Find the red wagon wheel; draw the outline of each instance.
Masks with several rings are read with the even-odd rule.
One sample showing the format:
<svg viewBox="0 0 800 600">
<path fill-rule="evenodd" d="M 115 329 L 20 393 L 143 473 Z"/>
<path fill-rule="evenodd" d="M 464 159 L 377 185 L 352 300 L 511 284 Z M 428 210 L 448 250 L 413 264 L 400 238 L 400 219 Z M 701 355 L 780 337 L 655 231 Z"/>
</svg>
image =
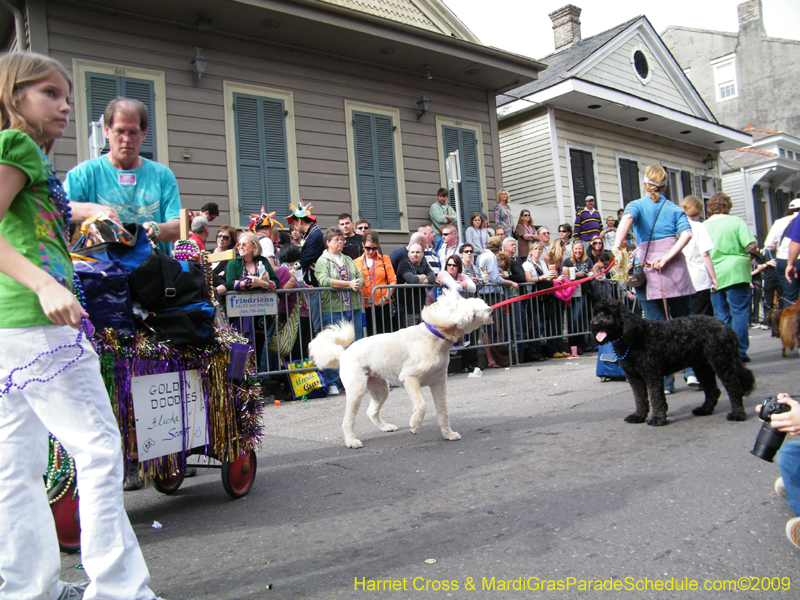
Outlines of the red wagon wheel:
<svg viewBox="0 0 800 600">
<path fill-rule="evenodd" d="M 61 551 L 70 554 L 80 551 L 80 525 L 78 508 L 79 502 L 79 495 L 75 494 L 75 482 L 73 481 L 60 498 L 51 504 L 51 508 L 55 524 L 58 541 Z M 63 492 L 63 485 L 57 485 L 48 495 L 53 499 Z"/>
<path fill-rule="evenodd" d="M 256 475 L 257 467 L 257 458 L 254 450 L 250 450 L 232 462 L 223 461 L 222 466 L 222 483 L 225 490 L 232 498 L 239 498 L 247 494 L 250 490 L 252 486 Z"/>
<path fill-rule="evenodd" d="M 184 480 L 185 470 L 186 469 L 180 468 L 167 476 L 157 476 L 153 478 L 153 486 L 159 492 L 167 495 L 172 494 L 178 490 Z"/>
</svg>

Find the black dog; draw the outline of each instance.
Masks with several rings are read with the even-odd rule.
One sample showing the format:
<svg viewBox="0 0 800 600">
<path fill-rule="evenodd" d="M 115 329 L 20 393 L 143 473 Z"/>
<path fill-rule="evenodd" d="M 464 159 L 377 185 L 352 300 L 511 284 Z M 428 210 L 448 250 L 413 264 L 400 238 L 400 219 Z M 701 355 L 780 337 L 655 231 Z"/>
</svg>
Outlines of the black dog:
<svg viewBox="0 0 800 600">
<path fill-rule="evenodd" d="M 705 403 L 692 411 L 694 415 L 704 416 L 712 414 L 720 395 L 716 380 L 718 376 L 728 393 L 732 408 L 726 419 L 733 421 L 745 421 L 746 414 L 743 404 L 743 396 L 751 394 L 755 386 L 754 374 L 744 366 L 739 353 L 739 341 L 736 333 L 717 318 L 699 315 L 664 321 L 646 320 L 628 310 L 620 301 L 605 299 L 596 303 L 590 327 L 598 342 L 612 341 L 621 366 L 626 374 L 635 398 L 636 412 L 624 418 L 628 423 L 640 423 L 646 420 L 649 411 L 648 392 L 653 411 L 652 417 L 646 422 L 650 425 L 666 425 L 668 407 L 664 390 L 663 377 L 689 367 L 693 369 L 705 393 Z"/>
</svg>

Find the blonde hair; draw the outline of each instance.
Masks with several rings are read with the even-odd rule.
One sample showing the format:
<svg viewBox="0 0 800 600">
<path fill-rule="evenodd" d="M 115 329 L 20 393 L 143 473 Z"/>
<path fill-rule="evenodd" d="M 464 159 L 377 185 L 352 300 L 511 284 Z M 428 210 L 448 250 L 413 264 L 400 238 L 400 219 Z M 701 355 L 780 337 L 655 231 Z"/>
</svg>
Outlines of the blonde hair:
<svg viewBox="0 0 800 600">
<path fill-rule="evenodd" d="M 11 52 L 0 57 L 0 130 L 16 129 L 23 132 L 32 137 L 36 134 L 41 132 L 41 127 L 30 122 L 20 112 L 21 105 L 24 100 L 27 87 L 43 80 L 54 74 L 58 74 L 64 77 L 69 86 L 70 97 L 73 91 L 72 79 L 61 63 L 49 57 L 37 53 L 21 52 Z M 42 149 L 47 153 L 52 147 L 55 140 L 49 140 L 42 145 Z"/>
<path fill-rule="evenodd" d="M 551 264 L 558 265 L 562 264 L 563 258 L 563 251 L 560 239 L 556 238 L 551 242 L 549 247 L 546 253 L 549 259 Z"/>
<path fill-rule="evenodd" d="M 506 194 L 507 198 L 506 202 L 507 204 L 511 202 L 510 195 L 507 191 L 506 189 L 502 189 L 498 191 L 496 198 L 497 203 L 500 203 L 500 197 L 502 193 Z"/>
<path fill-rule="evenodd" d="M 255 257 L 261 256 L 261 247 L 256 234 L 249 231 L 247 231 L 240 234 L 238 238 L 238 243 L 251 243 L 255 245 L 254 256 Z"/>
<path fill-rule="evenodd" d="M 570 257 L 573 263 L 577 260 L 586 261 L 587 257 L 587 251 L 583 244 L 580 240 L 576 240 L 572 245 L 570 249 Z M 582 254 L 580 258 L 581 259 L 577 259 L 575 255 L 575 250 L 579 245 L 582 249 Z"/>
<path fill-rule="evenodd" d="M 544 247 L 542 243 L 540 241 L 536 241 L 536 242 L 531 243 L 529 247 L 529 256 L 535 249 L 539 248 L 543 250 L 541 251 L 544 251 Z"/>
<path fill-rule="evenodd" d="M 644 191 L 648 192 L 653 202 L 658 202 L 660 198 L 660 194 L 667 185 L 668 179 L 666 171 L 660 165 L 651 165 L 646 167 L 645 172 L 645 181 L 643 185 Z"/>
<path fill-rule="evenodd" d="M 691 196 L 687 196 L 681 201 L 680 206 L 684 211 L 687 217 L 694 217 L 700 215 L 703 211 L 703 204 L 697 197 Z"/>
</svg>

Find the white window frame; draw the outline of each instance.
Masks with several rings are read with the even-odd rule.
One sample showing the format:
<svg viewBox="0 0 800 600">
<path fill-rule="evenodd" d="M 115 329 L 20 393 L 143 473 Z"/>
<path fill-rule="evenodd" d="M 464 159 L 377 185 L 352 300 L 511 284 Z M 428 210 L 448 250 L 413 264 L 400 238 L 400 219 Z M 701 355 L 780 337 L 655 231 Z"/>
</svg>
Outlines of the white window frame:
<svg viewBox="0 0 800 600">
<path fill-rule="evenodd" d="M 89 122 L 87 115 L 86 78 L 86 73 L 94 73 L 119 77 L 126 77 L 144 80 L 152 81 L 154 86 L 154 114 L 148 115 L 150 120 L 156 124 L 156 143 L 157 162 L 169 168 L 169 155 L 167 125 L 165 82 L 165 72 L 117 64 L 106 63 L 77 59 L 73 59 L 73 78 L 75 82 L 76 142 L 78 164 L 90 158 L 88 138 Z"/>
<path fill-rule="evenodd" d="M 354 111 L 370 113 L 391 117 L 394 129 L 393 135 L 395 154 L 394 158 L 398 197 L 398 205 L 400 214 L 400 230 L 390 229 L 392 230 L 377 229 L 378 232 L 397 233 L 408 233 L 408 212 L 406 200 L 406 196 L 400 114 L 399 109 L 346 100 L 344 101 L 346 128 L 346 135 L 348 166 L 351 198 L 351 212 L 355 221 L 359 221 L 358 184 L 355 151 L 355 143 L 352 124 Z"/>
<path fill-rule="evenodd" d="M 619 152 L 615 152 L 615 170 L 619 195 L 619 207 L 623 209 L 623 196 L 622 183 L 619 171 L 619 163 L 620 159 L 624 159 L 637 162 L 639 169 L 639 185 L 638 189 L 640 194 L 644 194 L 642 187 L 644 175 L 643 162 L 640 156 Z"/>
<path fill-rule="evenodd" d="M 575 149 L 590 152 L 592 155 L 595 190 L 596 211 L 602 214 L 602 201 L 596 148 L 594 147 L 565 140 L 565 160 L 567 166 L 571 205 L 573 210 L 572 214 L 574 218 L 577 211 L 576 206 L 571 169 L 571 161 L 569 155 L 569 149 Z"/>
<path fill-rule="evenodd" d="M 295 127 L 295 116 L 293 104 L 293 93 L 288 91 L 235 82 L 223 81 L 225 132 L 228 175 L 228 185 L 230 204 L 230 213 L 233 226 L 239 228 L 247 227 L 248 223 L 239 223 L 238 192 L 238 181 L 236 155 L 236 141 L 235 118 L 233 95 L 237 93 L 269 98 L 283 101 L 285 110 L 289 113 L 285 116 L 285 123 L 290 193 L 293 204 L 300 199 Z"/>
<path fill-rule="evenodd" d="M 692 171 L 691 169 L 685 168 L 678 164 L 662 162 L 662 167 L 667 172 L 668 178 L 668 190 L 670 195 L 666 196 L 674 203 L 678 206 L 685 195 L 682 189 L 682 184 L 681 171 Z M 675 174 L 675 180 L 678 186 L 673 186 L 670 179 L 672 174 Z"/>
<path fill-rule="evenodd" d="M 734 53 L 710 62 L 714 75 L 715 95 L 717 103 L 737 98 L 738 96 L 738 83 L 736 73 L 736 54 Z M 720 81 L 719 76 L 719 72 L 723 67 L 732 66 L 733 80 Z M 733 95 L 722 98 L 720 94 L 720 89 L 721 85 L 726 85 L 732 83 L 734 87 L 734 91 Z"/>
</svg>

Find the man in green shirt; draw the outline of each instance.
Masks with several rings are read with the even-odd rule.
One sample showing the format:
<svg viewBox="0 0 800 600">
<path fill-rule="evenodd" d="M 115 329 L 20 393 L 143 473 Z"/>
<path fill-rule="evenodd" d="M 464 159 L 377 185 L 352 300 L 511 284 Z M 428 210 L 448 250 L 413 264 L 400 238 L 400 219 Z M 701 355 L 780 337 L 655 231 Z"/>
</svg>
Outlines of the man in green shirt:
<svg viewBox="0 0 800 600">
<path fill-rule="evenodd" d="M 435 236 L 434 247 L 438 248 L 440 242 L 442 238 L 442 230 L 446 225 L 454 222 L 455 218 L 455 211 L 448 203 L 448 190 L 445 188 L 440 188 L 437 193 L 437 201 L 430 207 L 429 214 L 432 225 L 435 232 Z"/>
</svg>

